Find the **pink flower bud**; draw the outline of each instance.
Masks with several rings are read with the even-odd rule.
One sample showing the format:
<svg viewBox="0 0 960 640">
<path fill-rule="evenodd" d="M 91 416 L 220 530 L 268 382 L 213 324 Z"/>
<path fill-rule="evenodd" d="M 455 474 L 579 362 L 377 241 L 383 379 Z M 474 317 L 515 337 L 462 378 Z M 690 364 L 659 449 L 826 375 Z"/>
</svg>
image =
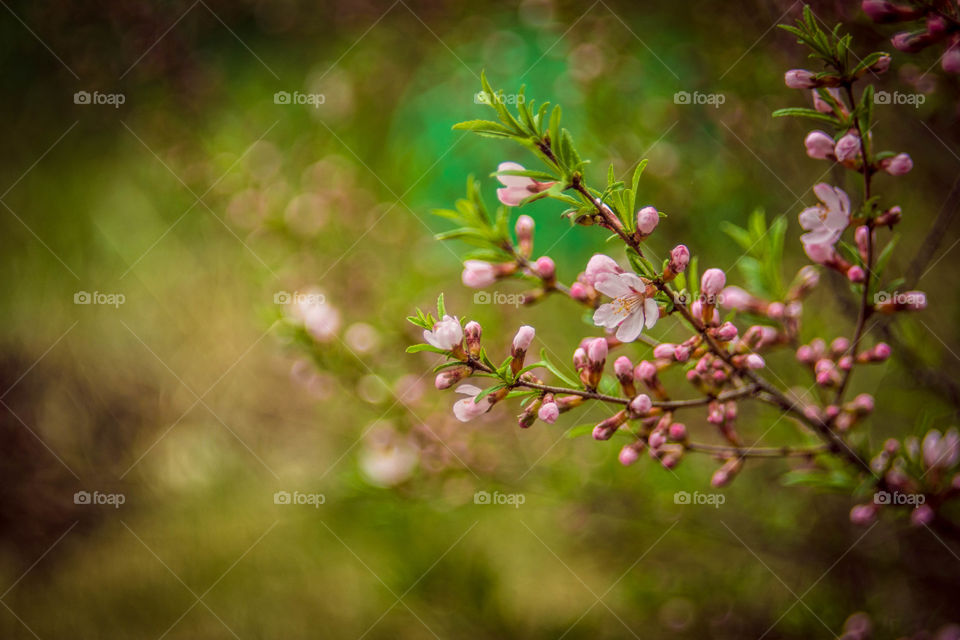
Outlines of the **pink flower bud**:
<svg viewBox="0 0 960 640">
<path fill-rule="evenodd" d="M 559 406 L 554 402 L 543 403 L 538 412 L 539 419 L 549 424 L 555 423 L 559 416 Z"/>
<path fill-rule="evenodd" d="M 456 367 L 442 371 L 435 377 L 435 385 L 436 389 L 441 390 L 448 388 L 470 375 L 470 369 L 467 367 Z"/>
<path fill-rule="evenodd" d="M 670 253 L 670 259 L 668 265 L 669 269 L 674 273 L 681 273 L 687 268 L 690 257 L 690 253 L 686 246 L 681 244 L 673 248 Z"/>
<path fill-rule="evenodd" d="M 704 306 L 700 299 L 693 301 L 690 307 L 690 312 L 695 318 L 702 319 Z M 720 318 L 719 313 L 715 307 L 711 316 L 706 324 L 715 326 L 719 324 Z M 722 302 L 722 293 L 716 297 L 715 302 Z"/>
<path fill-rule="evenodd" d="M 913 32 L 900 32 L 894 35 L 891 39 L 891 44 L 899 50 L 908 53 L 916 53 L 922 50 L 934 42 L 937 39 L 932 37 L 925 30 Z"/>
<path fill-rule="evenodd" d="M 859 505 L 855 505 L 851 510 L 849 516 L 852 523 L 859 526 L 866 526 L 872 524 L 876 518 L 877 512 L 875 506 L 870 504 L 863 504 Z"/>
<path fill-rule="evenodd" d="M 659 449 L 666 443 L 666 436 L 660 431 L 655 431 L 649 436 L 648 441 L 650 448 L 654 450 Z"/>
<path fill-rule="evenodd" d="M 735 286 L 728 286 L 722 290 L 720 298 L 721 304 L 725 308 L 743 311 L 751 309 L 757 302 L 756 298 L 742 288 Z"/>
<path fill-rule="evenodd" d="M 587 355 L 590 366 L 596 368 L 602 368 L 608 353 L 608 345 L 605 338 L 596 338 L 592 340 L 587 348 Z"/>
<path fill-rule="evenodd" d="M 922 9 L 898 5 L 888 0 L 864 0 L 861 4 L 862 9 L 874 22 L 883 23 L 887 23 L 911 20 L 922 15 Z"/>
<path fill-rule="evenodd" d="M 804 142 L 808 156 L 815 159 L 827 159 L 833 157 L 835 144 L 833 138 L 822 131 L 814 130 L 807 135 Z"/>
<path fill-rule="evenodd" d="M 948 73 L 960 73 L 960 46 L 958 46 L 958 39 L 955 37 L 953 42 L 943 55 L 941 59 L 941 65 L 944 71 Z"/>
<path fill-rule="evenodd" d="M 629 408 L 635 415 L 643 416 L 649 413 L 652 408 L 652 402 L 648 395 L 644 394 L 639 394 L 630 401 Z"/>
<path fill-rule="evenodd" d="M 590 295 L 586 285 L 578 281 L 576 281 L 570 285 L 570 295 L 574 300 L 581 301 L 586 301 Z"/>
<path fill-rule="evenodd" d="M 690 354 L 689 348 L 682 345 L 678 345 L 674 350 L 673 357 L 678 362 L 685 362 L 689 360 Z"/>
<path fill-rule="evenodd" d="M 584 369 L 588 366 L 587 355 L 586 350 L 581 347 L 576 349 L 573 355 L 573 360 L 574 366 L 577 371 L 580 371 Z"/>
<path fill-rule="evenodd" d="M 785 306 L 781 303 L 777 302 L 772 302 L 767 307 L 766 314 L 769 318 L 777 320 L 782 319 L 784 315 L 785 310 Z"/>
<path fill-rule="evenodd" d="M 635 377 L 648 384 L 653 384 L 657 375 L 657 369 L 656 365 L 648 361 L 644 360 L 638 364 L 635 370 Z"/>
<path fill-rule="evenodd" d="M 462 273 L 462 281 L 465 286 L 473 288 L 481 288 L 489 286 L 496 282 L 497 279 L 495 267 L 490 263 L 478 260 L 467 260 L 464 264 L 464 269 Z"/>
<path fill-rule="evenodd" d="M 881 342 L 874 347 L 871 354 L 874 361 L 884 361 L 890 357 L 892 350 L 890 346 L 886 343 Z"/>
<path fill-rule="evenodd" d="M 852 356 L 847 355 L 839 358 L 837 365 L 840 369 L 844 371 L 848 371 L 852 369 L 854 361 Z"/>
<path fill-rule="evenodd" d="M 844 162 L 856 158 L 861 150 L 861 144 L 859 136 L 855 132 L 850 132 L 841 137 L 837 142 L 834 149 L 834 154 L 839 162 Z"/>
<path fill-rule="evenodd" d="M 654 357 L 660 359 L 672 359 L 676 345 L 669 343 L 661 343 L 654 348 L 653 353 Z"/>
<path fill-rule="evenodd" d="M 726 282 L 725 273 L 720 269 L 712 268 L 705 271 L 701 278 L 701 292 L 708 297 L 713 297 L 718 295 L 724 287 Z"/>
<path fill-rule="evenodd" d="M 626 445 L 621 450 L 618 457 L 620 463 L 625 466 L 629 466 L 635 463 L 639 457 L 639 453 L 635 445 Z"/>
<path fill-rule="evenodd" d="M 891 64 L 892 60 L 891 56 L 887 55 L 882 55 L 868 68 L 875 73 L 880 74 L 885 73 L 889 68 Z"/>
<path fill-rule="evenodd" d="M 855 230 L 854 239 L 861 257 L 865 257 L 867 253 L 869 236 L 870 232 L 868 227 L 865 225 L 861 225 Z"/>
<path fill-rule="evenodd" d="M 671 440 L 678 442 L 685 440 L 687 435 L 687 431 L 685 425 L 681 423 L 673 423 L 669 429 L 669 436 Z"/>
<path fill-rule="evenodd" d="M 811 346 L 803 345 L 797 349 L 796 355 L 797 361 L 807 364 L 812 364 L 816 359 L 816 355 Z"/>
<path fill-rule="evenodd" d="M 765 361 L 760 355 L 752 353 L 748 355 L 745 359 L 745 365 L 750 369 L 754 369 L 754 370 L 763 368 L 765 365 Z"/>
<path fill-rule="evenodd" d="M 869 413 L 873 412 L 875 404 L 874 403 L 874 398 L 869 394 L 863 393 L 855 397 L 852 403 L 854 410 L 864 413 Z"/>
<path fill-rule="evenodd" d="M 922 504 L 914 509 L 911 513 L 910 518 L 911 524 L 918 527 L 921 526 L 926 526 L 933 522 L 935 515 L 934 509 L 926 504 Z"/>
<path fill-rule="evenodd" d="M 912 170 L 913 166 L 913 162 L 910 156 L 904 152 L 880 162 L 881 168 L 889 174 L 895 176 L 900 176 L 905 174 Z"/>
<path fill-rule="evenodd" d="M 544 256 L 538 259 L 535 264 L 535 269 L 540 278 L 547 281 L 552 281 L 555 276 L 556 270 L 554 261 L 550 257 Z"/>
<path fill-rule="evenodd" d="M 846 275 L 849 281 L 855 283 L 860 283 L 864 282 L 866 278 L 866 273 L 860 266 L 852 266 L 847 270 Z"/>
<path fill-rule="evenodd" d="M 831 351 L 836 355 L 844 354 L 848 351 L 850 347 L 850 343 L 849 339 L 842 337 L 838 337 L 831 342 L 830 347 Z"/>
<path fill-rule="evenodd" d="M 460 346 L 463 336 L 463 330 L 457 318 L 447 315 L 435 324 L 432 331 L 424 331 L 423 336 L 425 341 L 435 347 L 447 351 L 448 351 Z"/>
<path fill-rule="evenodd" d="M 644 235 L 648 235 L 652 233 L 659 223 L 659 213 L 653 206 L 648 206 L 641 209 L 637 212 L 637 229 Z"/>
<path fill-rule="evenodd" d="M 614 362 L 614 372 L 617 377 L 622 380 L 626 379 L 632 381 L 633 377 L 633 365 L 627 356 L 619 356 Z"/>
<path fill-rule="evenodd" d="M 516 352 L 526 352 L 529 348 L 535 336 L 535 330 L 532 326 L 524 326 L 520 327 L 513 340 L 513 350 Z"/>
<path fill-rule="evenodd" d="M 525 215 L 520 215 L 516 221 L 515 230 L 519 241 L 529 237 L 533 234 L 535 227 L 535 223 L 532 217 Z"/>
<path fill-rule="evenodd" d="M 730 322 L 726 322 L 718 328 L 715 335 L 720 340 L 726 342 L 733 340 L 738 336 L 738 328 Z"/>
<path fill-rule="evenodd" d="M 794 69 L 786 72 L 784 78 L 785 83 L 788 88 L 797 89 L 810 89 L 820 85 L 814 78 L 814 74 L 808 70 L 800 69 Z"/>
</svg>

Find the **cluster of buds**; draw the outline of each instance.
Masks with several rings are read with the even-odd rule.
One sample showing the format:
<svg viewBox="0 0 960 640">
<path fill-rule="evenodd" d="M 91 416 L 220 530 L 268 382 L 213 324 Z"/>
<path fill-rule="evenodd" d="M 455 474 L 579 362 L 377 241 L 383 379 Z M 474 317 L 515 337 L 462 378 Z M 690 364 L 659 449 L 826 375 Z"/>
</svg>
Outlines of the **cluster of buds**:
<svg viewBox="0 0 960 640">
<path fill-rule="evenodd" d="M 960 434 L 954 427 L 944 433 L 935 429 L 928 431 L 921 441 L 912 435 L 901 442 L 889 438 L 870 463 L 874 473 L 882 479 L 874 493 L 872 503 L 855 505 L 850 513 L 850 518 L 855 524 L 867 525 L 875 521 L 880 509 L 884 507 L 910 508 L 910 522 L 916 526 L 929 525 L 935 519 L 938 508 L 943 502 L 960 494 Z"/>
<path fill-rule="evenodd" d="M 909 4 L 887 0 L 863 0 L 861 7 L 873 21 L 880 23 L 893 23 L 916 22 L 916 28 L 911 31 L 900 31 L 892 37 L 891 42 L 898 50 L 909 53 L 916 53 L 936 43 L 947 42 L 946 50 L 940 59 L 943 70 L 949 73 L 960 73 L 960 25 L 954 16 L 944 14 L 932 4 L 923 3 Z"/>
<path fill-rule="evenodd" d="M 825 341 L 819 338 L 812 340 L 809 344 L 801 345 L 796 352 L 796 359 L 801 363 L 807 366 L 813 371 L 818 385 L 825 387 L 833 387 L 841 384 L 844 374 L 849 371 L 855 363 L 877 363 L 885 361 L 890 356 L 890 347 L 885 343 L 879 343 L 870 349 L 862 351 L 854 359 L 849 339 L 841 336 L 832 341 L 828 347 Z"/>
<path fill-rule="evenodd" d="M 823 159 L 838 163 L 849 169 L 857 171 L 862 170 L 862 142 L 856 130 L 850 130 L 839 135 L 836 139 L 822 130 L 814 130 L 809 132 L 804 141 L 805 148 L 808 156 L 814 159 Z M 907 153 L 891 154 L 884 155 L 870 166 L 870 171 L 883 171 L 894 176 L 902 176 L 909 172 L 914 166 L 911 158 Z M 827 104 L 815 93 L 816 97 L 813 103 Z M 828 104 L 827 108 L 834 110 Z M 843 99 L 838 97 L 838 101 Z"/>
<path fill-rule="evenodd" d="M 514 260 L 496 263 L 474 259 L 465 261 L 461 277 L 462 283 L 467 287 L 479 289 L 489 287 L 500 280 L 521 274 L 540 281 L 541 287 L 524 295 L 524 303 L 534 302 L 556 286 L 556 265 L 552 258 L 544 255 L 532 261 L 535 222 L 530 216 L 520 215 L 515 225 L 516 242 L 513 246 Z"/>
</svg>

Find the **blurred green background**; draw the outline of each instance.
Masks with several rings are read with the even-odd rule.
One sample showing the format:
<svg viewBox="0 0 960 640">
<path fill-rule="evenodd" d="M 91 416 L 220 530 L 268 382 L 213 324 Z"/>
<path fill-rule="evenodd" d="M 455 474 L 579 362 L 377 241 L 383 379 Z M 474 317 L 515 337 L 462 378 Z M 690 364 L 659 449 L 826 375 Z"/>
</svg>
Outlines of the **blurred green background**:
<svg viewBox="0 0 960 640">
<path fill-rule="evenodd" d="M 3 153 L 0 163 L 3 339 L 0 343 L 0 493 L 0 634 L 5 638 L 282 638 L 561 637 L 830 638 L 854 610 L 870 611 L 882 638 L 937 626 L 956 616 L 960 559 L 953 544 L 889 518 L 867 531 L 849 525 L 850 497 L 780 486 L 786 462 L 750 463 L 719 507 L 675 505 L 674 491 L 707 490 L 714 462 L 692 457 L 671 474 L 644 460 L 629 469 L 616 464 L 617 445 L 563 435 L 574 425 L 604 417 L 602 406 L 521 432 L 507 406 L 465 426 L 452 419 L 453 394 L 432 389 L 431 358 L 402 352 L 418 336 L 402 318 L 443 291 L 450 311 L 482 322 L 489 350 L 506 349 L 517 325 L 536 325 L 539 343 L 565 364 L 579 339 L 597 332 L 559 298 L 529 309 L 479 304 L 459 282 L 461 248 L 431 240 L 445 224 L 428 213 L 461 197 L 467 175 L 486 178 L 503 159 L 531 163 L 518 149 L 450 130 L 455 121 L 487 116 L 474 99 L 483 69 L 496 87 L 563 104 L 568 125 L 599 178 L 610 161 L 621 174 L 648 157 L 641 198 L 670 214 L 651 242 L 656 253 L 684 241 L 706 266 L 732 269 L 741 252 L 718 230 L 721 220 L 742 224 L 755 207 L 789 218 L 787 277 L 803 264 L 796 219 L 817 180 L 843 181 L 803 154 L 804 123 L 769 117 L 775 108 L 805 105 L 803 94 L 783 88 L 782 72 L 804 64 L 804 51 L 772 25 L 798 15 L 800 2 L 514 2 L 243 1 L 131 2 L 11 2 L 0 9 Z M 908 355 L 857 375 L 854 390 L 878 393 L 879 410 L 862 435 L 876 445 L 886 436 L 955 425 L 958 334 L 956 223 L 937 237 L 936 267 L 919 278 L 931 310 L 888 327 Z M 903 236 L 892 270 L 906 273 L 960 174 L 957 79 L 941 75 L 934 52 L 897 55 L 880 88 L 924 93 L 924 105 L 884 106 L 874 135 L 883 147 L 912 154 L 917 168 L 905 178 L 878 177 L 885 204 L 904 208 Z M 603 240 L 593 229 L 570 229 L 552 206 L 537 202 L 537 255 L 551 254 L 564 281 L 574 278 Z M 282 294 L 320 290 L 340 321 L 329 340 L 306 351 L 282 327 Z M 844 284 L 826 280 L 808 306 L 803 336 L 850 334 Z M 814 2 L 825 22 L 845 21 L 860 52 L 885 47 L 890 30 L 867 22 L 856 2 Z M 765 444 L 800 441 L 794 426 L 767 409 L 749 409 L 740 423 L 744 435 Z M 810 385 L 785 355 L 769 360 L 772 374 L 802 391 Z M 720 107 L 675 104 L 677 91 L 724 94 Z M 124 494 L 122 506 L 74 504 L 76 491 Z M 274 504 L 276 491 L 324 494 L 320 506 Z M 477 490 L 523 495 L 521 506 L 474 504 Z M 123 94 L 123 105 L 74 103 L 77 91 Z M 74 304 L 77 292 L 123 295 L 121 305 Z M 323 104 L 276 104 L 280 91 L 323 95 Z M 702 415 L 685 419 L 694 432 L 707 432 Z M 666 322 L 654 334 L 676 336 Z"/>
</svg>

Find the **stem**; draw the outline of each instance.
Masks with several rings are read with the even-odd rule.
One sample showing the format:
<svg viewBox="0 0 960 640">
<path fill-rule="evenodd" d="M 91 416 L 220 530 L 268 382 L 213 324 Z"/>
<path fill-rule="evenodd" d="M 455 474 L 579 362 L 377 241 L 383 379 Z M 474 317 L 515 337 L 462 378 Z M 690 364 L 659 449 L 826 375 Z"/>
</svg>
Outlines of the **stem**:
<svg viewBox="0 0 960 640">
<path fill-rule="evenodd" d="M 750 457 L 765 458 L 796 457 L 808 457 L 827 452 L 827 445 L 823 445 L 808 447 L 765 447 L 761 448 L 745 447 L 735 447 L 691 442 L 685 445 L 686 449 L 691 451 L 743 458 Z"/>
</svg>

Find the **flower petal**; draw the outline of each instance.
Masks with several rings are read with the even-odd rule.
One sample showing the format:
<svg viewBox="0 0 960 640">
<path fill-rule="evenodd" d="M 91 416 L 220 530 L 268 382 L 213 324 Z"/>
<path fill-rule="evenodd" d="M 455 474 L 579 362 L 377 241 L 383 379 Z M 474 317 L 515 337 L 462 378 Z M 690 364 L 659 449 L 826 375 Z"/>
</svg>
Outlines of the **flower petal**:
<svg viewBox="0 0 960 640">
<path fill-rule="evenodd" d="M 656 302 L 653 298 L 647 298 L 644 302 L 645 325 L 648 330 L 653 327 L 659 319 L 659 309 Z"/>
<path fill-rule="evenodd" d="M 525 188 L 531 181 L 531 179 L 523 176 L 503 175 L 498 175 L 497 178 L 505 187 L 512 187 Z M 525 167 L 515 162 L 503 162 L 498 165 L 497 172 L 512 171 L 525 171 Z"/>
<path fill-rule="evenodd" d="M 621 324 L 616 333 L 616 338 L 622 342 L 633 342 L 642 332 L 644 324 L 644 313 L 639 309 L 629 315 L 625 321 Z"/>
<path fill-rule="evenodd" d="M 627 316 L 629 312 L 621 305 L 609 303 L 600 306 L 594 313 L 593 320 L 596 326 L 603 326 L 611 329 L 617 327 Z"/>
<path fill-rule="evenodd" d="M 599 277 L 594 285 L 595 289 L 612 298 L 623 298 L 633 293 L 627 281 L 623 279 L 624 274 L 604 274 Z"/>
</svg>

